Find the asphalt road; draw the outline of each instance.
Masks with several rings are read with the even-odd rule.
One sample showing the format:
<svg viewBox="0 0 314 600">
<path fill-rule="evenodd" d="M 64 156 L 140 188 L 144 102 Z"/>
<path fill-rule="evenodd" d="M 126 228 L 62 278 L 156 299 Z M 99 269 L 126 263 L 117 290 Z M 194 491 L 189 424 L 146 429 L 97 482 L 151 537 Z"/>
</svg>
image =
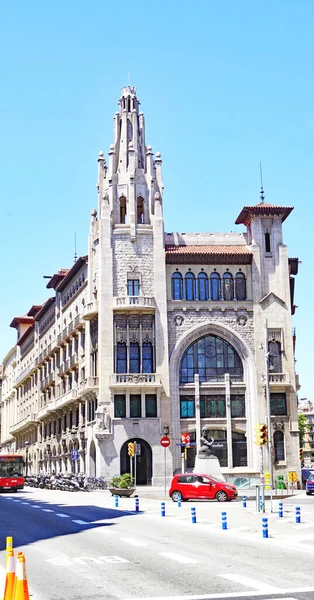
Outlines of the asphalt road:
<svg viewBox="0 0 314 600">
<path fill-rule="evenodd" d="M 285 519 L 279 520 L 276 514 L 270 516 L 270 539 L 262 539 L 260 524 L 261 516 L 255 514 L 254 503 L 248 503 L 248 510 L 243 510 L 241 503 L 186 503 L 179 508 L 169 500 L 166 504 L 166 517 L 160 517 L 160 501 L 146 498 L 140 501 L 140 513 L 135 512 L 134 499 L 120 501 L 119 508 L 114 508 L 114 502 L 108 492 L 97 492 L 89 494 L 26 489 L 22 494 L 0 494 L 0 565 L 5 565 L 5 537 L 12 534 L 15 551 L 24 550 L 32 600 L 148 600 L 189 600 L 217 598 L 242 598 L 313 600 L 314 594 L 313 565 L 314 543 L 314 499 L 303 497 L 286 500 Z M 300 529 L 294 523 L 294 502 L 302 506 L 304 516 Z M 225 508 L 228 512 L 228 531 L 221 530 L 220 514 Z M 190 515 L 191 506 L 197 507 L 197 524 L 192 524 Z"/>
</svg>

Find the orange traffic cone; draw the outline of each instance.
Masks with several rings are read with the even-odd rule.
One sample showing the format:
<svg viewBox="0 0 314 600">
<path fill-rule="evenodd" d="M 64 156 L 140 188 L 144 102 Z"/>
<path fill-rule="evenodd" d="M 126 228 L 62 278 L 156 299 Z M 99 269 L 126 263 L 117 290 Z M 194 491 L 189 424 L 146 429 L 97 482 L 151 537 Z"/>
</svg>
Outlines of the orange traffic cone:
<svg viewBox="0 0 314 600">
<path fill-rule="evenodd" d="M 15 570 L 14 586 L 13 587 L 12 600 L 14 600 L 15 596 L 17 577 L 18 568 L 19 558 L 24 555 L 23 554 L 20 550 L 17 555 Z"/>
<path fill-rule="evenodd" d="M 15 589 L 15 594 L 11 600 L 30 600 L 28 588 L 28 584 L 26 572 L 26 567 L 25 558 L 23 554 L 18 558 L 17 573 L 17 577 Z"/>
<path fill-rule="evenodd" d="M 15 565 L 14 550 L 9 550 L 7 556 L 6 576 L 3 600 L 13 600 L 13 593 L 15 578 Z"/>
</svg>

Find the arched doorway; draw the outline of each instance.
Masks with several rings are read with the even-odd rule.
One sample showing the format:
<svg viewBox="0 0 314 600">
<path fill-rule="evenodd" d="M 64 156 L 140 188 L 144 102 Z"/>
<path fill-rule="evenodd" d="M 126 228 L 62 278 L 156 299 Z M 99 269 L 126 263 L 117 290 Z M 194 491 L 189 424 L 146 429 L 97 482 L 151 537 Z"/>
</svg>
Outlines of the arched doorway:
<svg viewBox="0 0 314 600">
<path fill-rule="evenodd" d="M 131 463 L 130 465 L 131 458 L 128 454 L 128 442 L 136 442 L 136 485 L 151 485 L 152 477 L 152 453 L 151 446 L 144 440 L 140 438 L 132 438 L 124 443 L 121 449 L 120 456 L 120 474 L 131 472 Z M 135 458 L 133 459 L 133 477 L 134 475 L 134 466 Z"/>
<path fill-rule="evenodd" d="M 92 441 L 90 445 L 90 450 L 89 455 L 90 453 L 90 458 L 89 475 L 92 477 L 96 477 L 96 447 L 94 441 Z"/>
</svg>

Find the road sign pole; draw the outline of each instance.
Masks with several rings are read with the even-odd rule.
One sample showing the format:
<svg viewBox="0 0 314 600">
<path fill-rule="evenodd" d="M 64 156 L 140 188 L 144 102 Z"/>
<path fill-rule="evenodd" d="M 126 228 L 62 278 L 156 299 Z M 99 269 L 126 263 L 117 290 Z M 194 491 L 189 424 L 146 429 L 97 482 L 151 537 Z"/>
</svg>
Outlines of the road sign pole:
<svg viewBox="0 0 314 600">
<path fill-rule="evenodd" d="M 136 460 L 137 454 L 137 446 L 135 441 L 134 443 L 134 487 L 136 490 L 136 485 L 137 465 L 137 458 Z"/>
<path fill-rule="evenodd" d="M 164 496 L 166 497 L 167 490 L 166 479 L 167 470 L 166 461 L 166 455 L 167 449 L 168 448 L 164 447 Z"/>
</svg>

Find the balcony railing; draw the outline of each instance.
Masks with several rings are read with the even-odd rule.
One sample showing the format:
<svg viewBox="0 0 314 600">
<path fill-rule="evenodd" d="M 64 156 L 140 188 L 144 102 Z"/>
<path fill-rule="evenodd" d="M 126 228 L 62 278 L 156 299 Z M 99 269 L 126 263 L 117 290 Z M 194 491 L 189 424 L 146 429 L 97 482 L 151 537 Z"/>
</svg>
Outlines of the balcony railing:
<svg viewBox="0 0 314 600">
<path fill-rule="evenodd" d="M 10 433 L 22 431 L 25 426 L 27 426 L 31 423 L 35 423 L 37 419 L 35 413 L 31 413 L 15 424 L 11 426 L 10 427 Z"/>
<path fill-rule="evenodd" d="M 141 385 L 160 386 L 161 384 L 160 378 L 159 374 L 113 374 L 111 380 L 111 385 Z"/>
<path fill-rule="evenodd" d="M 98 313 L 98 301 L 95 300 L 91 302 L 88 302 L 84 308 L 83 314 L 82 316 L 84 320 L 92 320 Z"/>
<path fill-rule="evenodd" d="M 270 373 L 269 376 L 269 380 L 270 384 L 290 384 L 290 378 L 289 374 L 285 373 Z"/>
<path fill-rule="evenodd" d="M 78 395 L 82 396 L 87 393 L 93 391 L 97 391 L 99 387 L 99 378 L 94 376 L 90 376 L 80 382 L 79 386 Z"/>
<path fill-rule="evenodd" d="M 112 300 L 114 300 L 114 309 L 118 310 L 130 309 L 148 311 L 155 310 L 156 304 L 155 306 L 155 301 L 154 297 L 140 296 L 124 296 L 122 297 L 116 297 Z"/>
</svg>

